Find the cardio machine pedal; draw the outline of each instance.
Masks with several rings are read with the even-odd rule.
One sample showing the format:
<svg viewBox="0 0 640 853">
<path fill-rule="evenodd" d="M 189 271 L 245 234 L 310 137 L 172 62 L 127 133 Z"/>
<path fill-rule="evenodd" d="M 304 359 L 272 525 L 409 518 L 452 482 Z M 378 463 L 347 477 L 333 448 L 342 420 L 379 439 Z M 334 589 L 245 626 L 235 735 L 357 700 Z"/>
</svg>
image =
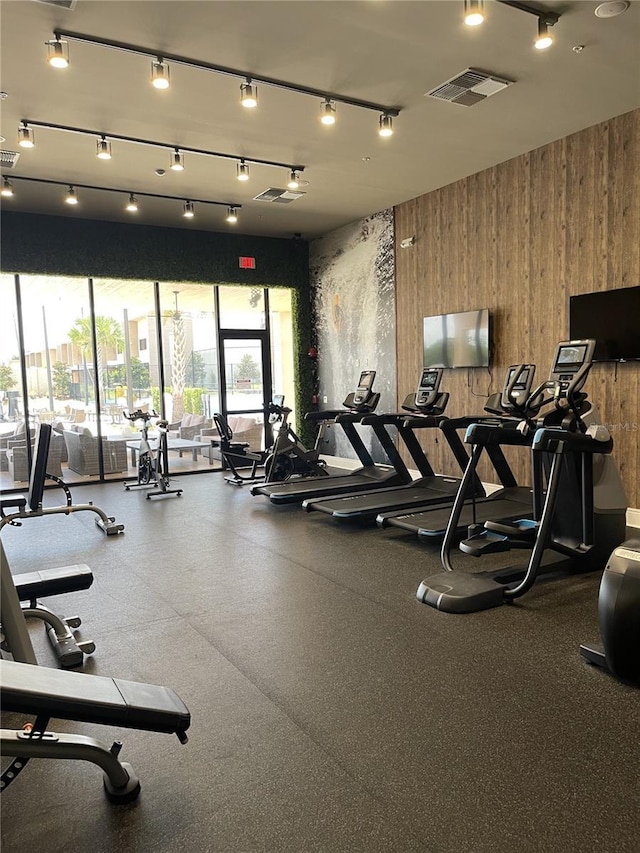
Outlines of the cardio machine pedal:
<svg viewBox="0 0 640 853">
<path fill-rule="evenodd" d="M 537 533 L 538 527 L 538 523 L 531 519 L 520 519 L 509 522 L 502 521 L 498 522 L 488 520 L 485 524 L 485 529 L 494 532 L 509 536 L 514 536 L 520 539 L 529 539 L 532 543 Z"/>
<path fill-rule="evenodd" d="M 472 556 L 479 557 L 486 553 L 495 553 L 509 551 L 511 547 L 511 543 L 508 536 L 498 534 L 486 529 L 482 533 L 461 541 L 459 545 L 460 550 Z"/>
</svg>

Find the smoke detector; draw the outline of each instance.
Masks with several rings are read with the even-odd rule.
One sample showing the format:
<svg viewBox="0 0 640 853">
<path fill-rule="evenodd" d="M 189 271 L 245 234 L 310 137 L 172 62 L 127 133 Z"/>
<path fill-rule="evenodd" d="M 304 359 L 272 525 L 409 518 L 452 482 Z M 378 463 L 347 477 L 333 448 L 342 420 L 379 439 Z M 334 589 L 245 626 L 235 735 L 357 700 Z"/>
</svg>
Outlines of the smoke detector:
<svg viewBox="0 0 640 853">
<path fill-rule="evenodd" d="M 501 91 L 511 85 L 514 81 L 477 69 L 469 68 L 426 93 L 424 97 L 430 97 L 466 106 L 472 106 Z"/>
</svg>

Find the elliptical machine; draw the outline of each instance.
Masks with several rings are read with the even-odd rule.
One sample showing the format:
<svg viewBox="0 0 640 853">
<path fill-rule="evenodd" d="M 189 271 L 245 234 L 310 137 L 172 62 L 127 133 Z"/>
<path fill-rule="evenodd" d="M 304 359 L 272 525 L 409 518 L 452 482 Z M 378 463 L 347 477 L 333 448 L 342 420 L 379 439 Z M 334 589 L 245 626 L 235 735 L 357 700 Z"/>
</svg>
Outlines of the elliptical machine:
<svg viewBox="0 0 640 853">
<path fill-rule="evenodd" d="M 483 445 L 524 443 L 515 436 L 529 436 L 532 452 L 533 519 L 525 518 L 511 522 L 487 520 L 482 531 L 460 543 L 461 551 L 477 556 L 521 548 L 531 549 L 528 564 L 486 573 L 471 574 L 454 571 L 450 559 L 451 541 L 461 507 L 459 499 L 454 505 L 441 554 L 444 572 L 424 580 L 417 591 L 418 599 L 438 609 L 450 612 L 473 612 L 513 601 L 531 588 L 540 572 L 565 569 L 593 570 L 601 567 L 610 551 L 625 538 L 626 499 L 617 469 L 611 457 L 614 442 L 582 390 L 590 369 L 595 345 L 593 340 L 563 341 L 558 345 L 549 380 L 538 387 L 527 402 L 527 407 L 541 409 L 553 404 L 551 412 L 537 420 L 522 420 L 515 432 L 504 425 L 471 425 L 464 440 L 474 445 L 468 471 L 473 471 Z M 549 550 L 566 559 L 543 565 L 543 558 Z"/>
</svg>

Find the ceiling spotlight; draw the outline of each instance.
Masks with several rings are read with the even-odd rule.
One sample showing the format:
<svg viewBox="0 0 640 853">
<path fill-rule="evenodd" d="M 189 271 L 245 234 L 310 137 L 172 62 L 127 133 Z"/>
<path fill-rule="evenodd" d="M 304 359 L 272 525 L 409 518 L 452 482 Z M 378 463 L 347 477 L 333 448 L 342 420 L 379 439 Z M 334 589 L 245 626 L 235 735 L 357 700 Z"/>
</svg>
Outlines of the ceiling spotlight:
<svg viewBox="0 0 640 853">
<path fill-rule="evenodd" d="M 99 159 L 106 160 L 110 160 L 112 156 L 111 151 L 111 142 L 107 140 L 102 136 L 97 142 L 97 146 L 96 155 Z"/>
<path fill-rule="evenodd" d="M 381 137 L 388 137 L 393 135 L 392 117 L 388 114 L 384 113 L 380 115 L 379 122 L 379 127 L 378 132 Z"/>
<path fill-rule="evenodd" d="M 484 22 L 485 18 L 484 9 L 484 4 L 483 0 L 465 0 L 464 5 L 464 23 L 468 26 L 472 27 L 480 25 Z"/>
<path fill-rule="evenodd" d="M 295 190 L 299 188 L 300 184 L 299 179 L 299 175 L 297 171 L 292 169 L 290 175 L 287 185 L 288 189 Z"/>
<path fill-rule="evenodd" d="M 192 202 L 187 200 L 184 204 L 183 211 L 183 216 L 186 218 L 193 218 L 195 215 L 194 206 Z"/>
<path fill-rule="evenodd" d="M 241 85 L 240 90 L 241 92 L 240 101 L 243 107 L 251 109 L 257 107 L 258 103 L 257 94 L 257 86 L 254 86 L 251 82 L 251 78 L 246 78 L 246 82 Z"/>
<path fill-rule="evenodd" d="M 235 224 L 238 220 L 237 209 L 235 206 L 228 206 L 227 212 L 226 221 L 231 224 Z"/>
<path fill-rule="evenodd" d="M 533 46 L 540 51 L 548 48 L 553 44 L 554 38 L 550 31 L 549 26 L 546 21 L 539 17 L 538 22 L 538 34 Z"/>
<path fill-rule="evenodd" d="M 249 180 L 249 168 L 245 161 L 241 160 L 237 165 L 237 179 L 240 181 L 245 181 Z"/>
<path fill-rule="evenodd" d="M 24 148 L 33 148 L 35 145 L 34 134 L 32 129 L 25 122 L 19 127 L 18 134 L 18 145 Z"/>
<path fill-rule="evenodd" d="M 170 85 L 170 75 L 169 66 L 163 62 L 162 58 L 158 56 L 157 61 L 152 62 L 152 67 L 151 82 L 154 88 L 159 89 L 168 89 Z"/>
<path fill-rule="evenodd" d="M 2 187 L 0 191 L 0 195 L 6 197 L 10 197 L 14 195 L 13 188 L 11 181 L 7 177 L 3 177 Z"/>
<path fill-rule="evenodd" d="M 134 194 L 130 194 L 128 202 L 125 209 L 130 212 L 137 212 L 139 208 L 138 207 L 138 203 L 137 199 Z"/>
<path fill-rule="evenodd" d="M 56 68 L 66 68 L 69 64 L 69 47 L 67 41 L 58 38 L 46 42 L 47 48 L 47 60 L 50 65 Z"/>
<path fill-rule="evenodd" d="M 321 104 L 321 115 L 320 122 L 326 125 L 331 125 L 335 124 L 336 118 L 336 107 L 335 102 L 328 98 L 326 98 Z"/>
<path fill-rule="evenodd" d="M 177 148 L 172 151 L 170 168 L 175 171 L 184 171 L 184 160 L 183 156 Z"/>
<path fill-rule="evenodd" d="M 70 205 L 78 205 L 78 198 L 75 190 L 73 186 L 69 186 L 68 190 L 66 195 L 65 202 Z"/>
</svg>

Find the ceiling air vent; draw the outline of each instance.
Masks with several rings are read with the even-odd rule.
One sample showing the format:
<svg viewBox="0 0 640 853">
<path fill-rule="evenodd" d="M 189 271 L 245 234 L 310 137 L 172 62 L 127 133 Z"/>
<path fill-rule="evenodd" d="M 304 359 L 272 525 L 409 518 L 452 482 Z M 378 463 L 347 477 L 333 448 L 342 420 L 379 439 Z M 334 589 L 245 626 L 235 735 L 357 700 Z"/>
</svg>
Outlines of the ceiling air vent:
<svg viewBox="0 0 640 853">
<path fill-rule="evenodd" d="M 69 10 L 73 10 L 77 4 L 77 0 L 34 0 L 39 3 Z"/>
<path fill-rule="evenodd" d="M 286 189 L 274 188 L 270 188 L 253 198 L 256 200 L 286 204 L 293 202 L 305 194 L 304 192 L 291 191 Z"/>
<path fill-rule="evenodd" d="M 431 97 L 466 106 L 472 106 L 501 91 L 513 83 L 513 81 L 475 69 L 468 69 L 426 93 L 424 97 Z"/>
<path fill-rule="evenodd" d="M 20 155 L 20 152 L 1 150 L 0 153 L 0 167 L 7 169 L 13 169 L 16 164 L 18 159 Z"/>
</svg>

